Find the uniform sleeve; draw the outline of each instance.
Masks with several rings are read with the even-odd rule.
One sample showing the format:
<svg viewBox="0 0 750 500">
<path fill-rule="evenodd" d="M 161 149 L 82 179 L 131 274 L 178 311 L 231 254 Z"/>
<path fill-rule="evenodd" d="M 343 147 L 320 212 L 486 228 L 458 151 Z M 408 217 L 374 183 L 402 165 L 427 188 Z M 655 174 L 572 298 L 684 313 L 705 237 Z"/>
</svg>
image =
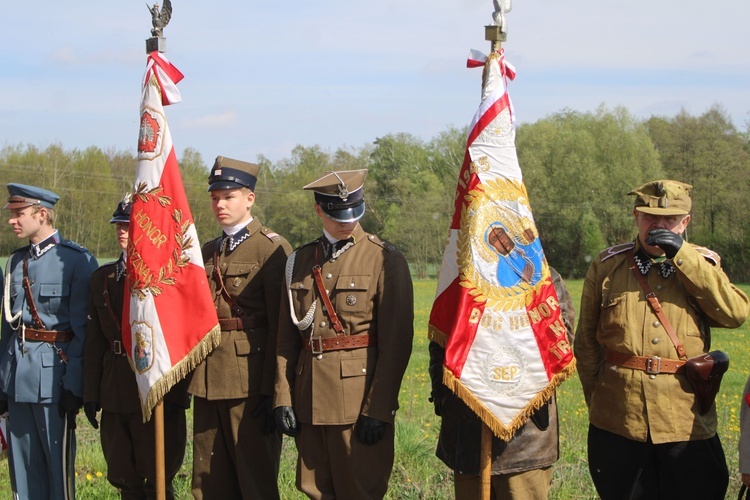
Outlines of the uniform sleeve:
<svg viewBox="0 0 750 500">
<path fill-rule="evenodd" d="M 90 283 L 90 288 L 87 324 L 87 331 L 84 346 L 84 402 L 100 402 L 100 387 L 103 369 L 102 365 L 104 356 L 107 346 L 106 338 L 104 337 L 98 311 L 94 301 L 95 294 L 102 293 L 96 286 L 95 280 L 100 279 L 97 272 L 93 274 Z"/>
<path fill-rule="evenodd" d="M 746 399 L 750 391 L 750 378 L 748 378 L 741 400 L 740 417 L 740 435 L 738 444 L 739 456 L 739 472 L 743 474 L 750 474 L 750 406 Z"/>
<path fill-rule="evenodd" d="M 598 342 L 596 337 L 599 321 L 601 297 L 594 264 L 589 269 L 585 279 L 581 298 L 579 322 L 574 341 L 574 353 L 577 369 L 581 382 L 585 399 L 588 406 L 596 383 L 598 372 L 603 360 L 602 353 L 602 347 Z"/>
<path fill-rule="evenodd" d="M 279 297 L 283 288 L 285 263 L 290 250 L 290 246 L 285 239 L 280 237 L 281 241 L 263 265 L 263 283 L 267 322 L 267 335 L 262 378 L 261 383 L 261 395 L 273 396 L 276 368 L 276 356 L 277 334 L 279 318 Z"/>
<path fill-rule="evenodd" d="M 398 406 L 398 396 L 402 379 L 408 364 L 412 348 L 414 312 L 413 303 L 413 285 L 406 260 L 399 251 L 386 252 L 383 268 L 378 278 L 377 319 L 377 342 L 378 356 L 370 389 L 363 403 L 362 414 L 387 422 L 392 423 Z"/>
<path fill-rule="evenodd" d="M 297 327 L 293 324 L 290 314 L 290 305 L 287 290 L 286 280 L 283 278 L 282 286 L 278 297 L 279 307 L 276 352 L 276 373 L 274 391 L 274 407 L 285 406 L 292 406 L 292 390 L 295 374 L 294 370 L 301 348 L 301 336 Z"/>
<path fill-rule="evenodd" d="M 83 253 L 81 258 L 77 260 L 69 294 L 69 322 L 74 335 L 66 351 L 67 361 L 62 381 L 63 388 L 72 392 L 77 396 L 83 397 L 83 355 L 87 326 L 87 315 L 89 303 L 89 291 L 91 274 L 99 267 L 96 260 L 90 253 Z"/>
<path fill-rule="evenodd" d="M 561 310 L 561 317 L 568 333 L 568 342 L 573 345 L 575 336 L 574 331 L 576 313 L 572 297 L 563 280 L 559 273 L 555 269 L 550 268 L 553 286 L 557 295 Z"/>
<path fill-rule="evenodd" d="M 750 310 L 750 306 L 747 296 L 730 282 L 728 278 L 719 265 L 709 261 L 690 244 L 683 244 L 673 259 L 673 264 L 677 271 L 677 275 L 690 295 L 697 301 L 698 305 L 705 315 L 709 318 L 711 326 L 727 328 L 736 328 L 743 324 L 747 317 Z"/>
</svg>

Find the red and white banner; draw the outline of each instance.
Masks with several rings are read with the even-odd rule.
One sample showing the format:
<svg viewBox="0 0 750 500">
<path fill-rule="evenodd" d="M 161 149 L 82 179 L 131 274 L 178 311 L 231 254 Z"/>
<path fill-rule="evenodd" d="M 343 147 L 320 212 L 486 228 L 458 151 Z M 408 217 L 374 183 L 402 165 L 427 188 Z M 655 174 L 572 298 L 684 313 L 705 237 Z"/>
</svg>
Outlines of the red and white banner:
<svg viewBox="0 0 750 500">
<path fill-rule="evenodd" d="M 143 85 L 138 146 L 138 164 L 133 192 L 127 255 L 127 273 L 126 296 L 123 312 L 123 340 L 136 375 L 144 419 L 149 420 L 153 408 L 173 386 L 195 368 L 221 340 L 218 319 L 210 292 L 194 222 L 188 204 L 163 105 L 181 101 L 176 85 L 183 75 L 162 56 L 156 52 L 150 54 Z"/>
<path fill-rule="evenodd" d="M 454 214 L 439 276 L 437 293 L 430 316 L 430 338 L 445 347 L 444 381 L 499 437 L 508 440 L 533 412 L 551 397 L 555 388 L 574 371 L 574 362 L 556 294 L 532 214 L 515 148 L 515 119 L 506 84 L 515 77 L 515 70 L 506 62 L 502 50 L 486 57 L 472 50 L 467 66 L 476 67 L 475 62 L 484 60 L 482 99 L 471 125 L 464 159 L 458 180 Z"/>
</svg>

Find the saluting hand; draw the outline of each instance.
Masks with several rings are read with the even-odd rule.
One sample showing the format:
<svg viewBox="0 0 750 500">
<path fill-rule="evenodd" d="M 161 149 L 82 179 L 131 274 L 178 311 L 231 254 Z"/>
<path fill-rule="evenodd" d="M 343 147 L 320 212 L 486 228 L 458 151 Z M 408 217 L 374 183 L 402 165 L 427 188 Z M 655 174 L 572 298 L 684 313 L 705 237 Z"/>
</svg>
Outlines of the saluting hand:
<svg viewBox="0 0 750 500">
<path fill-rule="evenodd" d="M 291 437 L 295 437 L 297 434 L 297 424 L 295 412 L 291 406 L 281 406 L 274 409 L 275 422 L 278 429 L 283 433 Z"/>
<path fill-rule="evenodd" d="M 360 415 L 355 425 L 355 432 L 361 443 L 368 445 L 373 445 L 381 440 L 385 433 L 386 422 L 364 415 Z"/>
<path fill-rule="evenodd" d="M 672 259 L 680 249 L 683 243 L 683 240 L 681 236 L 667 229 L 654 229 L 648 232 L 648 236 L 646 239 L 646 244 L 659 247 L 664 251 L 667 258 Z"/>
</svg>

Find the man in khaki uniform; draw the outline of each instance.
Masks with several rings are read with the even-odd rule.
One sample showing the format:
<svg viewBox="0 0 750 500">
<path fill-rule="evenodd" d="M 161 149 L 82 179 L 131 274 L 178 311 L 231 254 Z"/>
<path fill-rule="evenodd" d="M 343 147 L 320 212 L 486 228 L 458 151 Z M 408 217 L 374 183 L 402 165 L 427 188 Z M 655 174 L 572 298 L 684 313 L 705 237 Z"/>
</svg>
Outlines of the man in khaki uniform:
<svg viewBox="0 0 750 500">
<path fill-rule="evenodd" d="M 282 300 L 277 351 L 277 373 L 274 403 L 277 425 L 286 435 L 295 436 L 298 451 L 297 488 L 313 499 L 381 499 L 386 492 L 394 458 L 394 421 L 401 381 L 411 353 L 413 334 L 413 293 L 411 279 L 406 259 L 393 245 L 364 232 L 358 221 L 365 213 L 363 189 L 366 170 L 328 172 L 303 188 L 315 192 L 315 212 L 322 220 L 323 236 L 291 253 L 286 270 L 286 292 Z"/>
<path fill-rule="evenodd" d="M 131 205 L 128 197 L 117 205 L 110 223 L 116 225 L 116 236 L 123 253 L 117 261 L 103 265 L 94 272 L 90 280 L 89 311 L 84 353 L 84 413 L 95 430 L 99 427 L 96 414 L 101 409 L 101 444 L 107 467 L 107 480 L 119 490 L 123 499 L 138 500 L 156 497 L 156 477 L 154 420 L 144 423 L 136 379 L 122 344 L 121 324 L 126 277 L 126 256 Z M 164 433 L 166 490 L 167 498 L 174 498 L 173 479 L 182 465 L 186 444 L 186 410 L 190 404 L 190 397 L 187 391 L 187 381 L 183 380 L 174 386 L 164 398 Z"/>
<path fill-rule="evenodd" d="M 209 177 L 209 187 L 214 215 L 224 231 L 222 237 L 203 245 L 203 257 L 222 332 L 221 342 L 194 371 L 189 390 L 194 396 L 194 448 L 192 490 L 196 499 L 238 498 L 271 500 L 279 497 L 277 484 L 281 447 L 281 435 L 274 430 L 272 403 L 275 372 L 275 346 L 285 261 L 291 249 L 285 239 L 264 226 L 250 212 L 255 199 L 254 190 L 260 166 L 219 156 L 216 160 Z"/>
<path fill-rule="evenodd" d="M 639 235 L 634 242 L 606 249 L 592 262 L 585 279 L 574 349 L 590 420 L 588 446 L 589 468 L 597 490 L 604 500 L 626 498 L 684 498 L 723 499 L 728 485 L 728 473 L 723 450 L 718 436 L 715 404 L 701 415 L 698 399 L 684 373 L 684 356 L 678 356 L 676 344 L 683 345 L 687 359 L 707 352 L 710 347 L 710 327 L 736 328 L 744 322 L 748 314 L 748 297 L 731 284 L 721 268 L 719 256 L 707 249 L 684 242 L 682 236 L 690 220 L 691 186 L 680 182 L 665 180 L 650 182 L 630 192 L 635 198 L 634 216 Z M 645 298 L 650 292 L 661 302 L 662 319 Z M 672 326 L 678 342 L 674 342 L 667 332 Z"/>
</svg>

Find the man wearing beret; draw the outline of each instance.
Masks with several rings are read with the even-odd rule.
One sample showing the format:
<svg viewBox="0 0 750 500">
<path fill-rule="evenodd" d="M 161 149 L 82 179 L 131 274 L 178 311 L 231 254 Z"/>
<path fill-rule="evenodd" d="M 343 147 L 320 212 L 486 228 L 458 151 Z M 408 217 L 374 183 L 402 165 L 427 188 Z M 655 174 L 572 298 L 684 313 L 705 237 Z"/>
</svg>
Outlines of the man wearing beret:
<svg viewBox="0 0 750 500">
<path fill-rule="evenodd" d="M 218 156 L 210 173 L 208 189 L 215 217 L 223 231 L 222 236 L 204 245 L 202 251 L 209 283 L 213 295 L 221 329 L 221 342 L 194 371 L 189 390 L 194 395 L 193 494 L 196 499 L 236 498 L 273 500 L 279 498 L 277 483 L 281 449 L 281 435 L 274 427 L 272 400 L 274 386 L 276 333 L 279 320 L 279 299 L 281 295 L 285 262 L 291 248 L 285 239 L 262 224 L 250 211 L 256 199 L 254 191 L 260 165 Z"/>
<path fill-rule="evenodd" d="M 714 403 L 702 412 L 699 398 L 686 376 L 685 360 L 706 353 L 710 347 L 710 327 L 737 328 L 748 316 L 748 297 L 731 284 L 721 268 L 719 256 L 710 250 L 687 243 L 682 237 L 690 220 L 692 186 L 676 181 L 664 180 L 650 182 L 630 192 L 635 198 L 634 215 L 638 233 L 636 241 L 604 250 L 591 264 L 584 283 L 579 322 L 573 347 L 590 419 L 588 442 L 589 469 L 598 492 L 603 500 L 627 498 L 684 498 L 723 499 L 728 485 L 728 472 L 721 443 L 717 434 L 717 417 Z"/>
<path fill-rule="evenodd" d="M 18 239 L 29 239 L 29 244 L 13 252 L 7 262 L 2 331 L 0 339 L 0 414 L 8 409 L 9 461 L 16 499 L 63 499 L 75 494 L 74 460 L 75 456 L 75 418 L 83 402 L 83 354 L 85 337 L 89 278 L 97 266 L 96 260 L 85 248 L 62 238 L 54 226 L 55 215 L 54 206 L 60 196 L 50 191 L 37 187 L 11 183 L 7 186 L 10 196 L 4 209 L 11 211 L 9 222 Z"/>
<path fill-rule="evenodd" d="M 365 232 L 358 222 L 365 212 L 363 189 L 366 170 L 328 172 L 302 189 L 314 191 L 316 215 L 321 219 L 324 235 L 292 252 L 286 266 L 286 288 L 281 308 L 277 352 L 277 371 L 274 405 L 277 424 L 284 434 L 296 437 L 298 456 L 296 487 L 313 499 L 382 499 L 386 492 L 394 458 L 394 423 L 400 386 L 411 353 L 413 334 L 413 291 L 408 265 L 402 253 L 391 244 Z"/>
<path fill-rule="evenodd" d="M 123 347 L 121 327 L 127 269 L 126 264 L 130 217 L 132 204 L 128 195 L 117 206 L 110 221 L 115 227 L 117 241 L 122 251 L 118 260 L 101 266 L 93 274 L 90 281 L 89 316 L 84 354 L 84 413 L 93 427 L 98 429 L 97 412 L 102 409 L 100 438 L 107 467 L 107 480 L 118 489 L 123 500 L 138 500 L 156 497 L 156 476 L 154 419 L 144 423 L 135 375 Z M 173 479 L 182 465 L 186 444 L 186 410 L 191 402 L 187 389 L 187 379 L 183 379 L 164 396 L 164 417 L 165 478 L 167 499 L 174 498 Z"/>
</svg>

